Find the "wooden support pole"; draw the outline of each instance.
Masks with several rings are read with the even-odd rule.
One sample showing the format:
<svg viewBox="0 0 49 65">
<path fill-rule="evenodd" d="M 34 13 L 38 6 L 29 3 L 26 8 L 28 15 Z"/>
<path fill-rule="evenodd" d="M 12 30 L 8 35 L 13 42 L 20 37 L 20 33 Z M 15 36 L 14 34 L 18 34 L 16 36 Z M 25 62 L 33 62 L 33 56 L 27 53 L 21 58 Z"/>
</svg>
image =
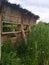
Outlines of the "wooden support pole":
<svg viewBox="0 0 49 65">
<path fill-rule="evenodd" d="M 1 34 L 2 28 L 1 27 L 2 23 L 1 20 L 2 22 L 2 17 L 1 13 L 2 9 L 2 0 L 0 2 L 0 61 L 1 59 Z"/>
<path fill-rule="evenodd" d="M 18 31 L 21 31 L 21 24 L 19 24 L 18 27 Z"/>
<path fill-rule="evenodd" d="M 26 46 L 27 44 L 27 40 L 24 29 L 23 28 L 23 24 L 21 24 L 21 27 L 22 31 L 21 29 L 23 37 L 25 41 Z"/>
<path fill-rule="evenodd" d="M 1 13 L 0 15 L 0 60 L 1 58 Z"/>
<path fill-rule="evenodd" d="M 29 32 L 29 25 L 26 25 L 26 28 Z"/>
</svg>

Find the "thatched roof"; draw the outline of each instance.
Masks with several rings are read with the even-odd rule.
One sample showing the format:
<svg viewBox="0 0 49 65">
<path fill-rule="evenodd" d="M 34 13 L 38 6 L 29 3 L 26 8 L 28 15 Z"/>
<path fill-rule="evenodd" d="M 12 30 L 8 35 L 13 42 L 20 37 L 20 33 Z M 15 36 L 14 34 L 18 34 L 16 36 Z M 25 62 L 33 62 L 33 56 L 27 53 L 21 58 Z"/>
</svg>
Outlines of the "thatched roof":
<svg viewBox="0 0 49 65">
<path fill-rule="evenodd" d="M 21 12 L 23 14 L 25 14 L 29 16 L 30 17 L 32 17 L 36 19 L 36 21 L 39 17 L 39 16 L 34 14 L 27 10 L 20 7 L 20 5 L 12 4 L 7 1 L 8 0 L 0 0 L 1 1 L 2 1 L 2 4 L 12 8 L 13 10 L 17 10 Z"/>
</svg>

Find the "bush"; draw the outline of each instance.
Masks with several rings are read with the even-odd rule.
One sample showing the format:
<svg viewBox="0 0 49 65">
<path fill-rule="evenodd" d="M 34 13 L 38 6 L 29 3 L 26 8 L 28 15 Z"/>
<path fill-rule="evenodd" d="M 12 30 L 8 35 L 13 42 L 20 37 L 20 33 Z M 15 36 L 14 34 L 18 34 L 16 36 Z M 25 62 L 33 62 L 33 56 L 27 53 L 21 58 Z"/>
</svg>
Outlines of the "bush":
<svg viewBox="0 0 49 65">
<path fill-rule="evenodd" d="M 29 43 L 30 45 L 29 46 L 33 48 L 33 52 L 35 52 L 35 54 L 33 53 L 35 56 L 35 58 L 33 58 L 37 60 L 36 61 L 38 61 L 38 64 L 36 65 L 48 65 L 49 59 L 48 61 L 49 57 L 49 25 L 41 22 L 39 22 L 31 31 L 29 39 L 30 40 Z M 34 59 L 33 64 L 35 61 L 35 60 Z M 37 54 L 37 55 L 36 56 L 36 54 Z M 38 59 L 36 59 L 36 58 L 37 58 Z M 36 63 L 35 62 L 35 64 L 36 64 Z"/>
<path fill-rule="evenodd" d="M 31 30 L 28 40 L 28 46 L 26 47 L 24 40 L 23 38 L 22 41 L 20 43 L 16 42 L 16 44 L 14 48 L 12 49 L 10 44 L 12 43 L 10 41 L 6 41 L 3 46 L 2 49 L 2 59 L 1 64 L 4 65 L 49 65 L 49 24 L 46 24 L 41 22 L 39 23 L 34 27 L 31 28 Z M 18 45 L 19 43 L 20 45 L 21 46 Z"/>
</svg>

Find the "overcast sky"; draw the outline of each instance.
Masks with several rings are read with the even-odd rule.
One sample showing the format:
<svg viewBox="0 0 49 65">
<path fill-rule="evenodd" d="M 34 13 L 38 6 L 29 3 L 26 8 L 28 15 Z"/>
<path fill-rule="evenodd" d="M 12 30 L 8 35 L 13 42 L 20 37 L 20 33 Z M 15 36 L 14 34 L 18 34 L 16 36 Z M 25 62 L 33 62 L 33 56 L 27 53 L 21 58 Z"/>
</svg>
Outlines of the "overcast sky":
<svg viewBox="0 0 49 65">
<path fill-rule="evenodd" d="M 45 21 L 43 22 L 48 22 L 49 24 L 49 0 L 8 0 L 12 3 L 19 4 L 21 5 L 21 7 L 25 8 L 35 14 L 39 15 L 40 16 L 40 20 Z"/>
</svg>

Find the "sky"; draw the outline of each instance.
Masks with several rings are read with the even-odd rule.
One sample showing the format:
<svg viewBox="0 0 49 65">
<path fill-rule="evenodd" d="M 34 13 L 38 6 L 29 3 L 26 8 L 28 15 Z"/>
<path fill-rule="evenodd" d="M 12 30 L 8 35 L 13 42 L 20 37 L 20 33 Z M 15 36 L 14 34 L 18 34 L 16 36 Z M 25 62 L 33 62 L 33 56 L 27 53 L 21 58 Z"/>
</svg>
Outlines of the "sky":
<svg viewBox="0 0 49 65">
<path fill-rule="evenodd" d="M 21 7 L 26 9 L 30 11 L 35 14 L 40 16 L 40 19 L 37 21 L 42 21 L 48 23 L 49 23 L 49 0 L 8 0 L 9 2 L 17 4 L 20 4 Z"/>
</svg>

